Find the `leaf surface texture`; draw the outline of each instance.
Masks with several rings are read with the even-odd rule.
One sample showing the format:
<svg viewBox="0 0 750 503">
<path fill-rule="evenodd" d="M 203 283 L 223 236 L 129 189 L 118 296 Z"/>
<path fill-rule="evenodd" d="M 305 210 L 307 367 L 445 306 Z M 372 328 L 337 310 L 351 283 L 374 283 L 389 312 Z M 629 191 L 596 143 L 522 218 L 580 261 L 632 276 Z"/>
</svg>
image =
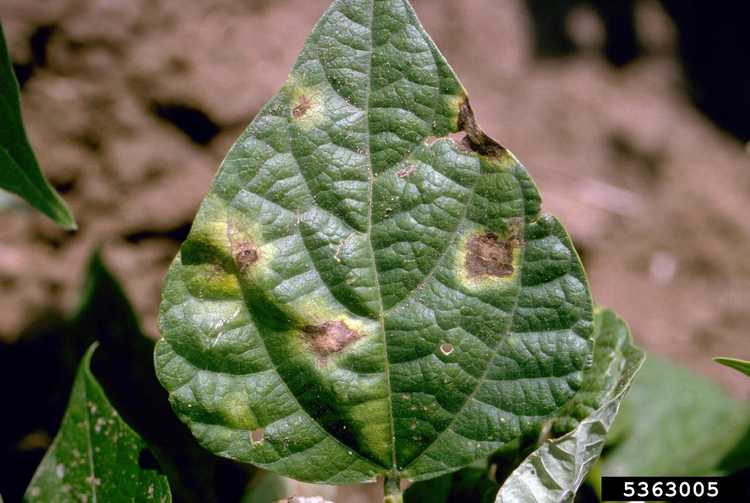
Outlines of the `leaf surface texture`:
<svg viewBox="0 0 750 503">
<path fill-rule="evenodd" d="M 577 491 L 601 453 L 608 432 L 618 412 L 621 403 L 633 379 L 644 361 L 644 353 L 633 346 L 628 327 L 609 310 L 597 311 L 595 322 L 595 346 L 593 366 L 586 372 L 585 384 L 571 402 L 566 406 L 568 419 L 577 423 L 574 429 L 561 437 L 546 441 L 515 469 L 501 487 L 495 503 L 572 503 Z"/>
<path fill-rule="evenodd" d="M 257 465 L 302 481 L 358 484 L 386 472 L 413 479 L 429 478 L 461 468 L 519 437 L 531 437 L 576 394 L 591 354 L 592 306 L 585 274 L 567 233 L 554 217 L 540 212 L 541 200 L 532 180 L 514 156 L 479 129 L 462 85 L 416 18 L 408 2 L 400 0 L 336 0 L 317 24 L 282 90 L 269 101 L 230 150 L 166 279 L 160 317 L 161 340 L 155 351 L 157 373 L 178 415 L 188 424 L 203 446 L 217 454 Z"/>
</svg>

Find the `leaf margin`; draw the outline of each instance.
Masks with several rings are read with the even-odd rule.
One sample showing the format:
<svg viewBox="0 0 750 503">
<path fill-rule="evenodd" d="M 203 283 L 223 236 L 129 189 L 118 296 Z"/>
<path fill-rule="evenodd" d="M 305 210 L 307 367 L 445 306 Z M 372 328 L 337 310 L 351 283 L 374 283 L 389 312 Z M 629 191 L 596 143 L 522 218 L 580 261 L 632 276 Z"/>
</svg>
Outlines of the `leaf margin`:
<svg viewBox="0 0 750 503">
<path fill-rule="evenodd" d="M 10 171 L 10 175 L 3 174 L 0 178 L 0 187 L 22 198 L 33 207 L 54 221 L 65 230 L 77 230 L 77 224 L 73 215 L 67 204 L 42 173 L 28 139 L 22 119 L 19 86 L 12 67 L 10 53 L 8 49 L 2 24 L 0 23 L 0 81 L 0 112 L 8 122 L 9 136 L 13 136 L 9 145 L 0 144 L 0 166 L 3 171 Z"/>
<path fill-rule="evenodd" d="M 621 351 L 622 367 L 620 375 L 610 388 L 604 390 L 599 408 L 578 422 L 577 426 L 563 436 L 546 441 L 522 462 L 503 483 L 496 497 L 495 503 L 556 503 L 571 502 L 579 488 L 601 453 L 606 437 L 635 376 L 645 361 L 645 353 L 634 345 L 630 331 L 626 324 L 609 309 L 597 308 L 596 315 L 601 321 L 615 324 L 614 330 L 620 332 L 623 345 Z M 573 475 L 572 479 L 557 480 L 553 472 L 557 466 L 557 476 L 567 472 Z M 580 460 L 579 443 L 583 443 L 584 454 L 589 453 L 585 459 Z M 595 340 L 595 349 L 594 358 L 597 357 L 596 342 L 601 341 L 602 333 Z M 543 472 L 548 478 L 538 477 Z M 567 449 L 575 450 L 572 455 Z"/>
</svg>

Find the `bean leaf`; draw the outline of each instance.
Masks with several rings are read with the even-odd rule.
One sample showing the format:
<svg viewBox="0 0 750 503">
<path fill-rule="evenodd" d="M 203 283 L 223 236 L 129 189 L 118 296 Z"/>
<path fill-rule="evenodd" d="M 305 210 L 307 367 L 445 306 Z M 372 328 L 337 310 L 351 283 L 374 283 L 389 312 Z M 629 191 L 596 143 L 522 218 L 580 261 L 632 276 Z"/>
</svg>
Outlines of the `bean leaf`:
<svg viewBox="0 0 750 503">
<path fill-rule="evenodd" d="M 369 481 L 378 475 L 424 479 L 459 469 L 520 437 L 534 437 L 576 393 L 591 355 L 592 306 L 584 271 L 567 233 L 554 217 L 540 212 L 541 199 L 526 170 L 511 153 L 480 130 L 463 87 L 405 0 L 336 0 L 319 21 L 281 91 L 269 101 L 230 150 L 166 279 L 159 326 L 163 337 L 155 349 L 156 370 L 176 412 L 205 447 L 218 454 L 257 465 L 298 480 L 339 484 Z"/>
<path fill-rule="evenodd" d="M 68 407 L 59 432 L 37 470 L 25 495 L 25 501 L 89 502 L 104 501 L 146 501 L 171 502 L 171 495 L 166 477 L 160 473 L 158 466 L 142 440 L 121 418 L 109 402 L 102 389 L 90 370 L 91 357 L 97 345 L 92 345 L 84 357 L 79 367 Z"/>
<path fill-rule="evenodd" d="M 51 186 L 42 173 L 26 136 L 22 120 L 18 84 L 15 78 L 2 27 L 0 24 L 0 187 L 24 198 L 29 204 L 49 217 L 65 229 L 76 229 L 76 224 L 73 216 L 62 199 Z"/>
<path fill-rule="evenodd" d="M 635 375 L 643 363 L 645 355 L 633 345 L 627 326 L 609 310 L 598 311 L 595 318 L 596 334 L 593 366 L 587 371 L 584 385 L 574 399 L 566 406 L 568 419 L 577 423 L 576 428 L 561 437 L 546 441 L 512 472 L 500 489 L 495 503 L 555 503 L 572 502 L 577 491 L 601 453 L 608 432 L 617 414 L 621 403 Z"/>
<path fill-rule="evenodd" d="M 746 375 L 750 376 L 750 361 L 741 360 L 736 358 L 726 357 L 715 357 L 714 361 L 721 364 L 739 371 Z"/>
</svg>

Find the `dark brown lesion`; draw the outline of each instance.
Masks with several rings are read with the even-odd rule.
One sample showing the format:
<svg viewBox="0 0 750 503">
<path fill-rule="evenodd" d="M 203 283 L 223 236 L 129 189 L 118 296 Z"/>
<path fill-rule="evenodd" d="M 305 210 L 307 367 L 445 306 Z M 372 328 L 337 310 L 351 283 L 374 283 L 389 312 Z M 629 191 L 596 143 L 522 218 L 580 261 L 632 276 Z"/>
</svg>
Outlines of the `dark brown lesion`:
<svg viewBox="0 0 750 503">
<path fill-rule="evenodd" d="M 258 261 L 260 257 L 260 252 L 256 246 L 253 243 L 245 241 L 245 242 L 232 243 L 234 260 L 238 268 L 242 273 Z"/>
<path fill-rule="evenodd" d="M 495 232 L 484 232 L 473 236 L 467 241 L 466 250 L 465 267 L 470 277 L 492 276 L 497 277 L 506 277 L 512 275 L 514 271 L 513 258 L 514 249 L 519 245 L 517 238 L 501 239 Z"/>
<path fill-rule="evenodd" d="M 461 138 L 457 143 L 462 149 L 477 153 L 489 157 L 500 157 L 506 154 L 507 150 L 500 144 L 485 133 L 477 123 L 474 113 L 467 97 L 459 106 L 458 123 L 458 132 L 462 131 L 466 133 L 465 137 Z"/>
<path fill-rule="evenodd" d="M 303 333 L 308 344 L 311 350 L 321 358 L 324 359 L 333 354 L 340 352 L 363 336 L 361 334 L 353 330 L 341 321 L 330 321 L 319 325 L 311 325 L 307 326 L 303 329 Z"/>
<path fill-rule="evenodd" d="M 299 119 L 303 116 L 309 111 L 312 106 L 312 100 L 305 95 L 301 95 L 298 99 L 296 104 L 292 111 L 292 115 L 295 119 Z"/>
</svg>

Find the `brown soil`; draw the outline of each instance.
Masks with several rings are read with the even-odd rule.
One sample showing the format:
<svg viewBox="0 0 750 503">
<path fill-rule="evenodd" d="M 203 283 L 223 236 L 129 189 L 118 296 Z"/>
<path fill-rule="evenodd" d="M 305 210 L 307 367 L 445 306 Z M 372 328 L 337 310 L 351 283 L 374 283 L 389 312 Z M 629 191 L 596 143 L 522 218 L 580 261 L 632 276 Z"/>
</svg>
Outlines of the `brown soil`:
<svg viewBox="0 0 750 503">
<path fill-rule="evenodd" d="M 519 156 L 536 179 L 545 198 L 545 209 L 560 216 L 582 252 L 597 301 L 614 308 L 630 323 L 640 344 L 718 379 L 740 397 L 750 395 L 749 380 L 710 361 L 712 355 L 748 356 L 750 281 L 749 156 L 743 145 L 723 134 L 691 107 L 681 88 L 683 84 L 674 55 L 674 36 L 670 21 L 654 2 L 641 2 L 638 21 L 646 42 L 647 55 L 623 70 L 614 70 L 598 57 L 599 27 L 584 11 L 573 20 L 579 40 L 590 48 L 572 59 L 540 62 L 532 58 L 527 18 L 520 0 L 413 0 L 425 24 L 471 92 L 473 109 L 485 131 Z M 103 0 L 57 0 L 53 2 L 0 0 L 0 12 L 16 62 L 24 64 L 35 56 L 28 41 L 46 39 L 46 52 L 22 90 L 28 131 L 44 170 L 73 208 L 81 229 L 68 235 L 35 213 L 0 213 L 0 296 L 3 300 L 0 334 L 7 340 L 50 310 L 69 310 L 76 301 L 87 256 L 98 246 L 123 282 L 150 335 L 156 336 L 156 315 L 162 278 L 226 150 L 262 105 L 279 89 L 303 42 L 328 0 L 206 0 L 141 0 L 121 3 Z"/>
</svg>

